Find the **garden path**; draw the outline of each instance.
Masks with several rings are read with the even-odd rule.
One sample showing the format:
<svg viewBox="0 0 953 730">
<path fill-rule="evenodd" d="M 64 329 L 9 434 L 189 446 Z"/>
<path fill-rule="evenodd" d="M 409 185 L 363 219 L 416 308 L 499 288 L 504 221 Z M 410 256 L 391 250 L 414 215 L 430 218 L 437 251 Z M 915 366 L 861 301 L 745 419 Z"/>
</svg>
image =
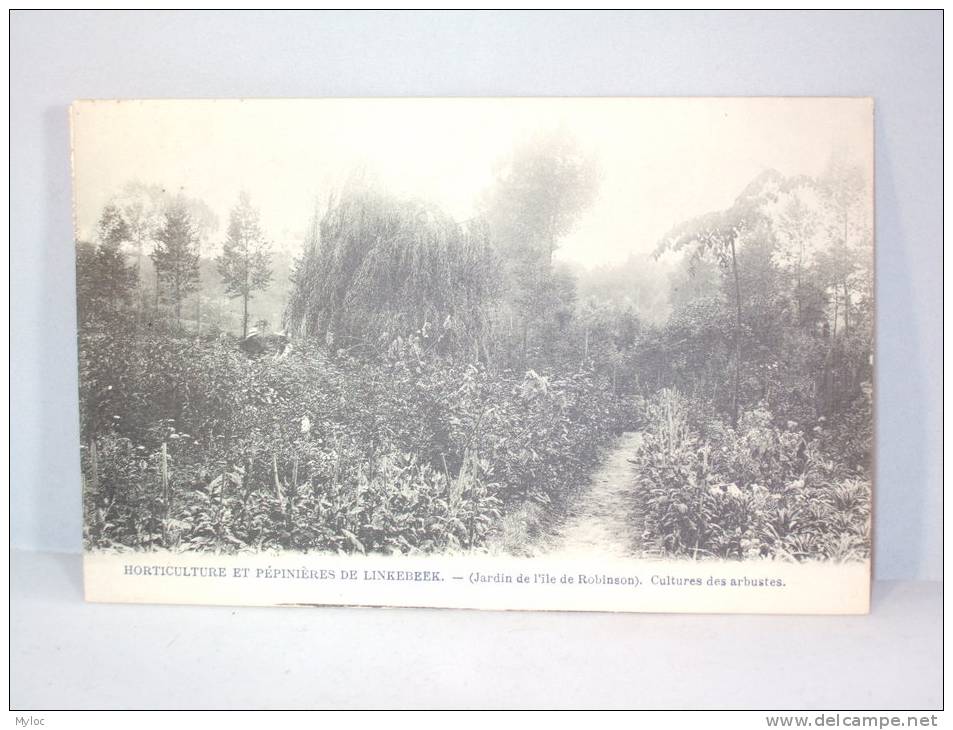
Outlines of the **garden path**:
<svg viewBox="0 0 953 730">
<path fill-rule="evenodd" d="M 568 556 L 597 556 L 601 558 L 620 558 L 637 556 L 640 551 L 641 526 L 635 523 L 633 504 L 636 481 L 635 466 L 628 460 L 633 457 L 642 440 L 642 432 L 624 432 L 605 455 L 602 465 L 592 475 L 589 482 L 579 493 L 568 509 L 566 517 L 556 529 L 549 543 L 548 553 Z"/>
</svg>

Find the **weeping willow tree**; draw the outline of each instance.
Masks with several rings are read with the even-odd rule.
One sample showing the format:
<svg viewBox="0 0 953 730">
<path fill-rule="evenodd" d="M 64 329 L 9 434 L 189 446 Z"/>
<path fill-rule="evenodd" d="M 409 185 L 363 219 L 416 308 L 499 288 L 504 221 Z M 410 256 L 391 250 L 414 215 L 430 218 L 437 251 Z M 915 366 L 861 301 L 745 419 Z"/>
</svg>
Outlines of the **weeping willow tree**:
<svg viewBox="0 0 953 730">
<path fill-rule="evenodd" d="M 381 351 L 398 337 L 418 336 L 424 348 L 442 355 L 473 359 L 487 359 L 492 313 L 500 282 L 498 261 L 490 245 L 485 226 L 476 222 L 464 227 L 433 206 L 420 201 L 401 199 L 363 184 L 351 184 L 337 200 L 331 199 L 323 216 L 315 216 L 292 275 L 292 289 L 285 315 L 285 329 L 297 335 L 322 339 L 334 350 L 348 348 Z"/>
</svg>

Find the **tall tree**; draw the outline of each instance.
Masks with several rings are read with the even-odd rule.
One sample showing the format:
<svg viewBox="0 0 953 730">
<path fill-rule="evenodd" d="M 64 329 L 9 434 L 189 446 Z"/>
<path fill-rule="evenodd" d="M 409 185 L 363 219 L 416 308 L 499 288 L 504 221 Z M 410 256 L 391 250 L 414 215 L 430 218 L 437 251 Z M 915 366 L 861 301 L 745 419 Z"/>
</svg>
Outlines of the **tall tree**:
<svg viewBox="0 0 953 730">
<path fill-rule="evenodd" d="M 677 227 L 666 236 L 657 248 L 657 256 L 667 250 L 688 250 L 690 256 L 697 258 L 712 255 L 731 277 L 734 320 L 732 331 L 733 368 L 731 392 L 731 415 L 733 424 L 738 424 L 742 355 L 742 299 L 741 280 L 738 263 L 738 248 L 744 236 L 752 232 L 761 233 L 765 227 L 764 210 L 767 204 L 775 201 L 784 180 L 776 171 L 768 170 L 760 175 L 746 188 L 729 209 L 700 216 Z"/>
<path fill-rule="evenodd" d="M 232 209 L 222 254 L 218 259 L 218 268 L 226 287 L 227 294 L 232 298 L 241 297 L 243 305 L 242 334 L 243 339 L 248 336 L 249 302 L 256 291 L 264 290 L 270 283 L 272 275 L 270 245 L 266 239 L 260 225 L 259 213 L 251 204 L 250 197 L 243 191 L 236 206 Z"/>
<path fill-rule="evenodd" d="M 208 205 L 203 201 L 197 198 L 186 198 L 185 203 L 193 224 L 197 242 L 197 248 L 200 258 L 205 257 L 210 246 L 212 236 L 217 229 L 219 224 L 218 218 Z M 195 293 L 195 307 L 196 331 L 201 334 L 202 324 L 202 285 L 200 268 L 200 276 L 199 285 Z"/>
<path fill-rule="evenodd" d="M 793 281 L 794 321 L 799 327 L 812 322 L 806 313 L 810 292 L 808 274 L 815 261 L 820 244 L 821 204 L 816 181 L 805 179 L 801 185 L 791 188 L 780 195 L 775 205 L 768 206 L 767 212 L 778 244 L 774 254 L 774 262 L 781 270 L 790 274 Z"/>
<path fill-rule="evenodd" d="M 519 368 L 526 365 L 528 351 L 534 347 L 534 342 L 544 349 L 550 343 L 542 334 L 557 329 L 561 311 L 572 304 L 553 295 L 566 290 L 553 266 L 554 255 L 561 238 L 571 231 L 582 214 L 594 200 L 598 191 L 599 173 L 594 160 L 585 154 L 574 137 L 561 129 L 525 140 L 498 169 L 495 182 L 482 201 L 482 214 L 488 225 L 490 237 L 503 259 L 506 272 L 507 311 L 504 317 L 504 327 L 509 333 L 508 356 L 513 359 L 513 347 Z"/>
<path fill-rule="evenodd" d="M 143 255 L 149 245 L 154 245 L 156 234 L 163 224 L 163 213 L 173 201 L 173 197 L 161 186 L 132 181 L 124 185 L 112 201 L 120 210 L 128 228 L 128 241 L 135 252 L 135 267 L 140 316 L 144 313 L 146 304 L 146 293 L 143 286 Z M 198 239 L 198 248 L 200 256 L 206 253 L 205 249 L 211 235 L 218 226 L 218 221 L 213 211 L 202 200 L 179 194 L 179 198 L 188 211 Z M 201 323 L 201 293 L 196 291 L 196 320 Z M 159 299 L 159 284 L 157 275 L 156 288 L 156 304 Z"/>
<path fill-rule="evenodd" d="M 498 263 L 479 220 L 463 226 L 431 204 L 395 196 L 357 178 L 330 200 L 319 222 L 317 216 L 305 238 L 305 250 L 296 263 L 284 323 L 290 330 L 323 340 L 331 349 L 356 348 L 361 351 L 385 351 L 396 341 L 418 340 L 424 350 L 445 355 L 489 359 L 489 316 L 497 297 Z"/>
<path fill-rule="evenodd" d="M 506 246 L 529 247 L 547 263 L 551 263 L 560 238 L 571 230 L 582 213 L 594 200 L 598 189 L 599 175 L 595 162 L 582 151 L 576 139 L 562 129 L 531 138 L 515 149 L 510 159 L 498 168 L 495 184 L 486 197 L 484 206 L 494 239 Z"/>
<path fill-rule="evenodd" d="M 862 167 L 850 160 L 842 151 L 837 151 L 830 160 L 822 180 L 827 215 L 826 224 L 827 234 L 831 242 L 833 286 L 835 303 L 841 297 L 843 315 L 844 335 L 849 336 L 852 284 L 852 279 L 860 264 L 858 246 L 864 239 L 869 227 L 866 213 L 869 209 L 865 176 Z"/>
<path fill-rule="evenodd" d="M 134 181 L 124 185 L 115 199 L 115 204 L 120 210 L 128 228 L 128 238 L 135 251 L 136 257 L 135 270 L 139 317 L 143 315 L 146 305 L 146 296 L 143 286 L 142 260 L 147 246 L 154 243 L 156 231 L 161 227 L 163 203 L 166 197 L 165 193 L 158 185 L 148 185 Z"/>
<path fill-rule="evenodd" d="M 857 304 L 872 287 L 872 221 L 870 216 L 872 191 L 865 170 L 847 155 L 844 150 L 835 150 L 819 183 L 822 200 L 822 216 L 821 229 L 827 242 L 817 259 L 818 278 L 827 291 L 829 319 L 826 358 L 816 389 L 818 413 L 831 414 L 857 386 L 861 371 L 866 371 L 869 354 L 869 337 L 861 330 L 855 338 L 854 315 L 868 308 L 864 306 L 858 311 Z"/>
<path fill-rule="evenodd" d="M 118 208 L 111 204 L 105 207 L 97 227 L 98 241 L 96 245 L 77 243 L 77 299 L 81 321 L 85 321 L 89 315 L 115 311 L 121 306 L 128 303 L 134 282 L 134 271 L 127 266 L 121 246 L 128 238 L 128 228 Z"/>
<path fill-rule="evenodd" d="M 156 233 L 155 247 L 151 256 L 154 263 L 159 281 L 165 288 L 166 295 L 173 306 L 177 323 L 181 325 L 181 310 L 183 301 L 193 292 L 197 290 L 199 283 L 199 264 L 198 237 L 185 200 L 179 197 L 169 203 L 165 212 L 163 224 Z"/>
<path fill-rule="evenodd" d="M 118 250 L 122 243 L 129 239 L 129 228 L 119 208 L 113 204 L 108 204 L 104 209 L 97 226 L 99 243 L 111 249 Z"/>
</svg>

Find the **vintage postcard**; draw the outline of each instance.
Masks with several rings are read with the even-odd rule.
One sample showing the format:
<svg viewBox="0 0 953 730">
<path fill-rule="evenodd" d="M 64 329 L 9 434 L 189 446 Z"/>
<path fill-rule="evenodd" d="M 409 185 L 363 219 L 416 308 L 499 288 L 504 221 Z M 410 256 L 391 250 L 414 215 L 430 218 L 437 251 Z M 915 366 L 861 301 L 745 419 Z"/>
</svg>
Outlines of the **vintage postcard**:
<svg viewBox="0 0 953 730">
<path fill-rule="evenodd" d="M 81 101 L 71 107 L 86 596 L 89 600 L 274 605 L 373 605 L 555 610 L 863 613 L 869 602 L 873 425 L 873 102 L 862 98 L 400 99 Z"/>
</svg>

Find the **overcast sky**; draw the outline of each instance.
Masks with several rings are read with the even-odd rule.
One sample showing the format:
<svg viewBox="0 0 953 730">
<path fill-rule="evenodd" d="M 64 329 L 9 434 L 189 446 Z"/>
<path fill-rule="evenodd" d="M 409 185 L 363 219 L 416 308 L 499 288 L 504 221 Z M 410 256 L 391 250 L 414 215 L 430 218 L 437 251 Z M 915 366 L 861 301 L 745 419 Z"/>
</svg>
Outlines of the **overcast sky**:
<svg viewBox="0 0 953 730">
<path fill-rule="evenodd" d="M 296 252 L 318 198 L 323 199 L 360 165 L 394 191 L 431 199 L 460 221 L 470 218 L 478 195 L 492 182 L 493 166 L 525 136 L 563 126 L 598 160 L 602 175 L 599 196 L 560 245 L 559 258 L 588 266 L 624 260 L 631 253 L 648 253 L 672 226 L 692 216 L 727 206 L 756 174 L 771 167 L 786 175 L 820 173 L 834 148 L 840 146 L 856 159 L 872 165 L 872 104 L 866 99 L 349 99 L 335 100 L 157 101 L 83 102 L 72 107 L 77 234 L 89 239 L 105 203 L 127 182 L 135 180 L 185 192 L 208 203 L 221 220 L 216 239 L 223 238 L 229 210 L 244 189 L 261 212 L 264 229 L 277 247 Z"/>
</svg>

